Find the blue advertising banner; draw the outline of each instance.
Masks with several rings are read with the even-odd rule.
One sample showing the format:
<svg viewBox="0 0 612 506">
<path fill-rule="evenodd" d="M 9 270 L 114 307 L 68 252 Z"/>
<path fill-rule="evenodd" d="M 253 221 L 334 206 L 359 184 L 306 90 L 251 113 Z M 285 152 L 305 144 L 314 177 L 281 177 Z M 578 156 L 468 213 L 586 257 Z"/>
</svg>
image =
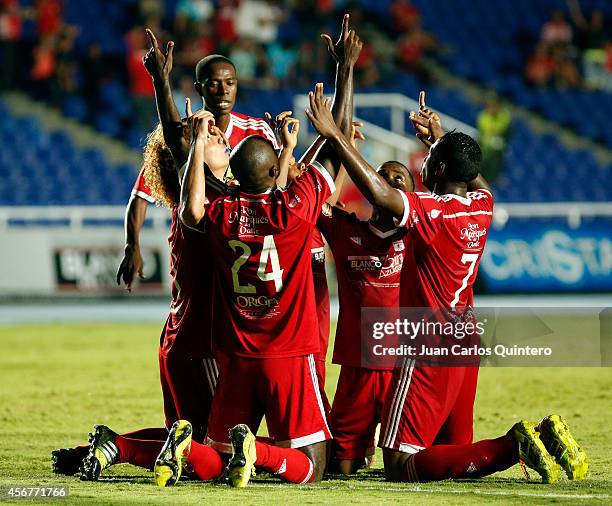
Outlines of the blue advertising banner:
<svg viewBox="0 0 612 506">
<path fill-rule="evenodd" d="M 591 292 L 612 291 L 612 234 L 611 221 L 607 219 L 589 220 L 576 229 L 572 229 L 562 220 L 545 221 L 541 220 L 510 220 L 502 230 L 491 229 L 479 269 L 480 279 L 488 293 L 535 292 Z"/>
</svg>

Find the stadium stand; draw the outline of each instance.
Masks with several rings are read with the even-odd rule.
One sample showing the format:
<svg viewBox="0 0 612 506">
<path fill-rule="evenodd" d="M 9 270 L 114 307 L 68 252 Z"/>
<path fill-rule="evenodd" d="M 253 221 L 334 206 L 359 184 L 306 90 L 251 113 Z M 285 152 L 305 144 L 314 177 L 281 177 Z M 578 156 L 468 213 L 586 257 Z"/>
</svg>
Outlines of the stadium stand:
<svg viewBox="0 0 612 506">
<path fill-rule="evenodd" d="M 484 0 L 441 0 L 434 4 L 421 0 L 413 0 L 413 4 L 420 12 L 424 26 L 442 43 L 452 49 L 434 56 L 453 73 L 494 89 L 513 102 L 542 115 L 560 126 L 574 128 L 578 134 L 612 147 L 612 130 L 607 126 L 612 106 L 609 92 L 577 89 L 534 89 L 525 84 L 522 77 L 523 68 L 540 30 L 553 9 L 566 7 L 562 0 L 491 2 Z M 0 153 L 0 205 L 71 205 L 124 204 L 138 166 L 111 166 L 102 152 L 96 148 L 76 149 L 69 135 L 63 132 L 47 132 L 34 117 L 13 117 L 7 107 L 0 103 L 0 110 L 5 120 L 0 126 L 0 137 L 3 143 Z M 509 202 L 607 201 L 611 198 L 610 163 L 595 157 L 592 150 L 568 148 L 558 135 L 538 133 L 528 121 L 516 118 L 512 123 L 502 174 L 497 182 L 498 200 Z M 78 72 L 74 83 L 82 93 L 61 93 L 52 99 L 66 117 L 93 125 L 102 134 L 125 141 L 132 149 L 141 149 L 146 131 L 135 125 L 132 98 L 124 72 L 111 73 L 99 82 L 95 94 L 86 92 L 91 78 Z M 77 2 L 65 2 L 64 21 L 72 26 L 83 27 L 74 38 L 73 56 L 81 63 L 93 46 L 99 45 L 107 65 L 124 65 L 127 33 L 139 22 L 139 2 L 132 0 L 105 1 L 89 0 L 87 10 Z M 414 98 L 422 88 L 427 90 L 429 103 L 445 113 L 473 126 L 483 105 L 468 98 L 461 89 L 448 88 L 396 68 L 382 78 L 357 90 L 368 92 L 395 92 Z M 305 91 L 305 86 L 294 84 L 287 88 L 241 86 L 237 108 L 246 114 L 262 116 L 264 111 L 273 112 L 291 108 L 294 95 Z M 354 3 L 380 27 L 387 23 L 392 0 L 360 1 Z M 356 110 L 360 117 L 380 127 L 390 129 L 390 109 L 369 107 Z M 280 39 L 307 32 L 293 12 L 278 29 Z M 611 16 L 612 4 L 605 0 L 584 0 L 580 3 L 585 11 L 600 8 Z M 174 19 L 179 1 L 164 0 L 164 19 Z M 25 21 L 22 37 L 27 41 L 36 41 L 36 28 L 31 21 Z M 572 182 L 588 175 L 592 186 L 588 191 Z M 582 121 L 575 111 L 589 111 L 591 121 Z M 526 192 L 518 185 L 528 177 L 533 183 Z M 51 99 L 35 88 L 28 91 L 37 98 Z M 86 185 L 93 172 L 99 185 Z M 31 0 L 23 0 L 22 7 L 34 5 Z M 523 8 L 530 16 L 516 16 Z M 119 188 L 110 194 L 103 190 L 110 187 Z M 151 125 L 154 119 L 154 110 L 151 103 Z M 103 12 L 104 23 L 96 22 Z M 312 80 L 318 76 L 313 68 Z"/>
</svg>

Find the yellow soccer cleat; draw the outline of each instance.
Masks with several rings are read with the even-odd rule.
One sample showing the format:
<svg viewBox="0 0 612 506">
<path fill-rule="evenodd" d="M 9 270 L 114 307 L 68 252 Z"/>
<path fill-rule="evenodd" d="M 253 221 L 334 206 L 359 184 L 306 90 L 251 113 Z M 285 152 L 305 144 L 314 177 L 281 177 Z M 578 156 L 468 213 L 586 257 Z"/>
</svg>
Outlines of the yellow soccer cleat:
<svg viewBox="0 0 612 506">
<path fill-rule="evenodd" d="M 588 457 L 575 440 L 570 431 L 568 424 L 562 416 L 558 415 L 551 415 L 544 418 L 540 423 L 538 427 L 541 439 L 548 452 L 565 471 L 570 480 L 585 480 L 588 470 Z"/>
<path fill-rule="evenodd" d="M 252 433 L 247 425 L 240 424 L 233 427 L 230 431 L 230 438 L 233 449 L 233 454 L 228 465 L 229 477 L 233 486 L 239 488 L 246 487 L 251 477 L 255 475 L 255 466 L 256 456 L 255 437 Z"/>
<path fill-rule="evenodd" d="M 161 487 L 175 485 L 181 476 L 182 468 L 186 461 L 191 448 L 192 434 L 192 426 L 187 420 L 178 420 L 172 426 L 169 432 L 168 438 L 155 462 L 154 471 L 154 476 L 156 484 Z"/>
<path fill-rule="evenodd" d="M 508 433 L 518 443 L 519 451 L 519 459 L 528 467 L 540 474 L 543 483 L 554 483 L 558 481 L 559 467 L 552 456 L 548 453 L 544 445 L 535 429 L 535 424 L 527 421 L 520 421 L 513 426 Z"/>
</svg>

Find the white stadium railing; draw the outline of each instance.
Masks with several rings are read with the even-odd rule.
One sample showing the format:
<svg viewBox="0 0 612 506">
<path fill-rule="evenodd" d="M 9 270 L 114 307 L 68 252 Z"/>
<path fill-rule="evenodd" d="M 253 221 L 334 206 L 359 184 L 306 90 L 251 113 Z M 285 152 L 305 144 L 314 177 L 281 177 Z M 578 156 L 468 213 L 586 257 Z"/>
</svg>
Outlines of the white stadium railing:
<svg viewBox="0 0 612 506">
<path fill-rule="evenodd" d="M 87 222 L 91 222 L 92 227 L 101 227 L 96 222 L 112 221 L 117 223 L 108 224 L 114 228 L 120 226 L 125 214 L 125 207 L 121 206 L 11 206 L 9 207 L 0 207 L 0 230 L 11 228 L 34 227 L 39 223 L 41 227 L 47 228 L 51 226 L 75 229 L 82 229 L 89 226 Z M 612 217 L 612 202 L 561 202 L 559 203 L 502 203 L 496 204 L 494 212 L 494 228 L 503 228 L 510 218 L 565 218 L 570 228 L 578 228 L 583 218 L 602 217 Z M 149 206 L 146 218 L 152 222 L 152 227 L 156 229 L 167 229 L 170 214 L 165 208 Z"/>
</svg>

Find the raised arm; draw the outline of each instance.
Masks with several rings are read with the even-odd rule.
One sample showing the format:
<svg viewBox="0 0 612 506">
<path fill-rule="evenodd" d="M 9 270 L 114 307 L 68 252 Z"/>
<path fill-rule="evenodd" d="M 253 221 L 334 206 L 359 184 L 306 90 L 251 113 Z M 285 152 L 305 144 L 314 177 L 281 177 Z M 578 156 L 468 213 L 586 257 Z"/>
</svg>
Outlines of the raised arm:
<svg viewBox="0 0 612 506">
<path fill-rule="evenodd" d="M 425 146 L 429 148 L 441 137 L 445 134 L 441 123 L 440 116 L 429 108 L 425 102 L 425 91 L 419 92 L 419 112 L 411 111 L 410 115 L 410 119 L 416 132 L 416 136 L 422 141 Z M 467 183 L 468 191 L 472 191 L 484 189 L 492 193 L 492 189 L 481 173 L 473 180 Z"/>
<path fill-rule="evenodd" d="M 354 30 L 349 30 L 349 15 L 345 14 L 343 20 L 341 34 L 338 40 L 334 45 L 330 36 L 322 33 L 322 37 L 327 44 L 328 50 L 336 62 L 335 88 L 334 92 L 333 103 L 331 110 L 334 120 L 344 134 L 349 138 L 351 129 L 353 106 L 353 69 L 363 45 L 360 39 Z M 331 148 L 324 145 L 325 139 L 319 136 L 302 157 L 301 162 L 308 163 L 314 158 L 320 163 L 335 177 L 339 169 L 339 161 Z"/>
<path fill-rule="evenodd" d="M 314 127 L 320 135 L 326 138 L 328 143 L 334 149 L 353 181 L 369 202 L 375 206 L 388 211 L 397 218 L 403 217 L 404 207 L 403 199 L 398 191 L 394 189 L 368 164 L 335 124 L 334 119 L 329 108 L 329 100 L 323 100 L 323 86 L 321 82 L 315 86 L 315 92 L 309 92 L 310 110 L 306 110 L 307 115 Z"/>
<path fill-rule="evenodd" d="M 190 149 L 184 173 L 181 182 L 179 215 L 182 222 L 190 228 L 198 228 L 205 215 L 205 173 L 204 169 L 205 153 L 205 146 L 210 126 L 215 121 L 212 113 L 203 109 L 192 115 L 187 101 L 187 115 L 191 133 Z"/>
<path fill-rule="evenodd" d="M 188 142 L 183 136 L 183 124 L 180 114 L 174 101 L 170 80 L 173 62 L 173 49 L 174 45 L 173 41 L 168 42 L 165 54 L 160 50 L 156 37 L 150 29 L 146 29 L 151 47 L 143 59 L 144 66 L 152 77 L 155 91 L 156 103 L 158 114 L 162 127 L 165 141 L 171 151 L 176 163 L 180 167 L 186 162 L 190 147 Z"/>
</svg>

